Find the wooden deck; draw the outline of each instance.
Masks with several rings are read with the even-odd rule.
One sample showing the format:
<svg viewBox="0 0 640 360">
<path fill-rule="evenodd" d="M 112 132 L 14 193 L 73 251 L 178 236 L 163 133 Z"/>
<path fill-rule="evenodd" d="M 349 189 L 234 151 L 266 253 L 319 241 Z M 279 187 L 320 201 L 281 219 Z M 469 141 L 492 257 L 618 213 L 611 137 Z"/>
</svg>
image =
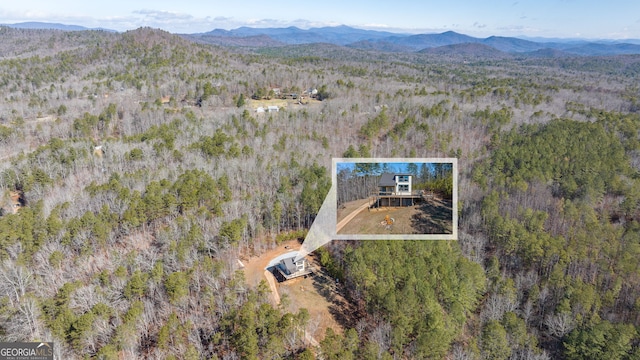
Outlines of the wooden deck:
<svg viewBox="0 0 640 360">
<path fill-rule="evenodd" d="M 375 193 L 371 195 L 371 201 L 369 206 L 372 207 L 376 206 L 379 207 L 388 206 L 386 207 L 397 206 L 413 206 L 416 202 L 427 201 L 429 200 L 429 194 L 424 192 L 420 190 L 416 190 L 409 194 L 380 193 Z M 431 193 L 431 197 L 433 196 Z"/>
<path fill-rule="evenodd" d="M 288 274 L 281 269 L 280 266 L 276 265 L 270 268 L 269 271 L 274 275 L 278 282 L 282 282 L 293 279 L 303 276 L 307 276 L 314 273 L 314 268 L 306 261 L 305 269 L 291 274 Z"/>
</svg>

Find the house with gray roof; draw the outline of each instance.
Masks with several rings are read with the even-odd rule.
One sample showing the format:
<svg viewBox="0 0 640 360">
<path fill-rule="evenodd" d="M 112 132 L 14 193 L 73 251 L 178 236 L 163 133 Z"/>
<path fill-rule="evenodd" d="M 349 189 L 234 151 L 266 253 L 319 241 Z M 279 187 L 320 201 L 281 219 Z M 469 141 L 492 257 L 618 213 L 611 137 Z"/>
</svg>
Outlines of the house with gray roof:
<svg viewBox="0 0 640 360">
<path fill-rule="evenodd" d="M 403 174 L 383 173 L 380 179 L 379 183 L 380 195 L 412 195 L 412 174 Z"/>
<path fill-rule="evenodd" d="M 415 201 L 421 198 L 418 194 L 413 194 L 412 183 L 413 175 L 404 173 L 383 173 L 380 178 L 378 185 L 378 193 L 376 197 L 377 206 L 413 206 Z"/>
<path fill-rule="evenodd" d="M 281 261 L 275 266 L 273 273 L 279 281 L 283 281 L 288 280 L 302 276 L 308 275 L 312 273 L 312 269 L 308 261 L 304 258 L 294 262 L 295 256 L 296 255 L 279 260 Z"/>
</svg>

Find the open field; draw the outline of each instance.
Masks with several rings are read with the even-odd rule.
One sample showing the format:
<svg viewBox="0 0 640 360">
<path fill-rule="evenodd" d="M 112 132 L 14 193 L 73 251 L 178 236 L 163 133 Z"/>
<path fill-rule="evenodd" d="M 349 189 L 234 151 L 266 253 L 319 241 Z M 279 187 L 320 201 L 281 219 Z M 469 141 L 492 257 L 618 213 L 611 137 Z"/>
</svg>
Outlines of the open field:
<svg viewBox="0 0 640 360">
<path fill-rule="evenodd" d="M 269 100 L 263 99 L 265 100 L 249 100 L 249 106 L 254 109 L 259 108 L 257 107 L 262 107 L 266 109 L 269 106 L 277 106 L 281 108 L 285 108 L 294 102 L 282 99 L 273 99 Z"/>
<path fill-rule="evenodd" d="M 301 99 L 302 105 L 298 99 L 266 99 L 256 100 L 252 99 L 248 100 L 249 107 L 255 110 L 259 107 L 263 107 L 265 109 L 270 106 L 277 106 L 285 109 L 290 108 L 294 109 L 298 107 L 308 106 L 312 106 L 317 107 L 323 102 L 313 99 L 304 98 L 306 99 L 302 100 Z"/>
<path fill-rule="evenodd" d="M 392 235 L 407 234 L 452 234 L 452 205 L 450 200 L 445 200 L 436 196 L 426 202 L 412 206 L 402 207 L 390 207 L 372 208 L 361 212 L 339 230 L 337 234 L 377 234 L 381 235 L 388 234 Z M 386 214 L 394 219 L 394 224 L 389 227 L 383 224 Z M 355 204 L 360 203 L 366 200 L 360 200 L 349 203 L 345 206 L 345 210 L 354 208 Z M 343 214 L 343 218 L 346 217 L 346 210 Z"/>
<path fill-rule="evenodd" d="M 354 306 L 348 303 L 342 294 L 338 284 L 321 268 L 314 258 L 311 262 L 315 266 L 317 270 L 312 276 L 306 277 L 302 277 L 276 284 L 281 298 L 285 296 L 288 298 L 287 311 L 295 313 L 300 309 L 304 308 L 308 310 L 310 315 L 308 330 L 313 338 L 319 341 L 323 339 L 326 329 L 330 327 L 337 333 L 342 333 L 349 323 L 346 315 L 354 313 L 350 309 Z"/>
</svg>

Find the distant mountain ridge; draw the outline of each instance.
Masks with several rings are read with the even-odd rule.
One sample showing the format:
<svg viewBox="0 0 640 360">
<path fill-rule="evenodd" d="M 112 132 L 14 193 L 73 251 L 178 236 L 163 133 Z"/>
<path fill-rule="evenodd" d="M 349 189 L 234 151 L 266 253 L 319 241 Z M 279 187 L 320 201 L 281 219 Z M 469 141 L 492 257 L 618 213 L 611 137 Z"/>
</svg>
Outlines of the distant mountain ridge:
<svg viewBox="0 0 640 360">
<path fill-rule="evenodd" d="M 420 53 L 436 55 L 459 56 L 467 58 L 490 59 L 504 59 L 513 57 L 513 55 L 499 50 L 486 44 L 476 43 L 463 43 L 459 44 L 447 45 L 429 48 L 421 50 Z"/>
<path fill-rule="evenodd" d="M 181 34 L 185 38 L 200 42 L 224 46 L 257 47 L 270 47 L 322 43 L 349 47 L 355 49 L 389 52 L 414 52 L 437 53 L 426 50 L 447 46 L 442 52 L 460 51 L 469 56 L 473 55 L 474 50 L 478 51 L 477 55 L 490 53 L 488 48 L 476 46 L 465 46 L 449 47 L 453 45 L 472 44 L 482 44 L 494 49 L 504 54 L 540 57 L 591 56 L 623 55 L 640 54 L 640 39 L 591 41 L 576 39 L 553 39 L 492 36 L 485 38 L 479 38 L 451 31 L 432 34 L 408 34 L 362 29 L 341 25 L 342 26 L 302 29 L 294 26 L 283 28 L 262 28 L 242 27 L 230 30 L 218 29 L 203 33 Z M 0 25 L 23 29 L 53 29 L 67 31 L 101 30 L 114 31 L 101 28 L 90 29 L 82 26 L 40 22 L 25 22 L 21 23 Z"/>
<path fill-rule="evenodd" d="M 400 35 L 396 33 L 368 30 L 358 29 L 342 25 L 343 26 L 330 27 L 312 28 L 305 30 L 294 26 L 283 28 L 260 28 L 242 27 L 231 30 L 215 29 L 209 32 L 198 34 L 190 34 L 190 36 L 206 36 L 235 37 L 246 37 L 264 35 L 271 37 L 273 39 L 289 45 L 296 44 L 321 43 L 323 42 L 338 45 L 346 45 L 356 42 L 366 40 L 377 40 Z"/>
<path fill-rule="evenodd" d="M 247 42 L 247 46 L 273 46 L 273 42 L 264 42 L 265 38 L 257 38 L 257 36 L 265 36 L 285 45 L 293 45 L 315 43 L 327 43 L 365 50 L 374 50 L 388 52 L 417 52 L 438 47 L 465 44 L 484 44 L 503 53 L 538 56 L 596 56 L 607 55 L 640 54 L 640 40 L 631 39 L 627 41 L 592 41 L 572 39 L 565 41 L 558 39 L 549 39 L 549 41 L 537 41 L 513 37 L 493 36 L 485 38 L 478 38 L 452 31 L 434 34 L 404 34 L 379 31 L 358 29 L 343 25 L 335 27 L 311 28 L 306 30 L 295 27 L 279 28 L 257 28 L 243 27 L 231 30 L 216 29 L 206 33 L 185 35 L 192 38 L 204 40 L 208 37 L 214 36 L 216 45 L 232 45 L 237 44 L 237 38 L 251 38 L 257 41 Z M 446 50 L 464 49 L 466 55 L 473 49 L 486 53 L 487 49 L 483 47 L 454 47 Z"/>
<path fill-rule="evenodd" d="M 98 30 L 113 32 L 118 32 L 110 29 L 102 28 L 88 28 L 83 26 L 75 25 L 70 25 L 58 23 L 40 22 L 20 22 L 22 23 L 6 24 L 0 24 L 0 26 L 5 26 L 18 29 L 25 29 L 48 30 L 77 31 Z"/>
</svg>

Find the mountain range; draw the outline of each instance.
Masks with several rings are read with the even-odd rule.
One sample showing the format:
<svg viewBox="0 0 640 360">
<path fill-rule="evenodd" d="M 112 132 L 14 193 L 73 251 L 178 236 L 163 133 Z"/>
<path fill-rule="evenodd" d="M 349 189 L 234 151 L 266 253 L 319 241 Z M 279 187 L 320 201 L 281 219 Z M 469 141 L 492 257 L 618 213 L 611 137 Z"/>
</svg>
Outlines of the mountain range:
<svg viewBox="0 0 640 360">
<path fill-rule="evenodd" d="M 441 50 L 463 50 L 467 52 L 473 49 L 481 49 L 484 54 L 490 49 L 509 54 L 543 56 L 540 54 L 548 54 L 552 56 L 591 56 L 633 54 L 640 54 L 640 40 L 608 41 L 567 40 L 555 39 L 551 41 L 535 41 L 512 37 L 493 36 L 485 38 L 478 38 L 450 31 L 434 34 L 402 34 L 378 31 L 357 29 L 346 26 L 331 27 L 313 28 L 306 30 L 295 27 L 279 28 L 257 28 L 243 27 L 232 30 L 217 29 L 206 33 L 183 35 L 200 41 L 220 45 L 232 45 L 242 38 L 245 46 L 266 46 L 314 43 L 327 43 L 361 49 L 391 52 L 430 52 L 425 50 L 443 47 L 458 46 Z M 481 44 L 487 46 L 491 49 L 475 46 L 460 46 L 464 44 Z"/>
<path fill-rule="evenodd" d="M 524 56 L 547 57 L 580 56 L 595 56 L 640 54 L 640 40 L 635 39 L 623 40 L 604 40 L 562 39 L 524 38 L 495 36 L 484 38 L 478 38 L 450 31 L 433 34 L 408 34 L 359 29 L 342 25 L 343 26 L 302 29 L 296 27 L 276 28 L 263 28 L 241 27 L 233 30 L 215 29 L 206 33 L 180 34 L 186 38 L 200 42 L 226 46 L 261 47 L 271 47 L 317 43 L 325 43 L 358 49 L 391 52 L 447 53 L 463 55 L 490 56 Z M 2 25 L 11 27 L 27 29 L 54 29 L 66 31 L 99 30 L 114 31 L 107 29 L 90 29 L 82 26 L 35 22 Z"/>
<path fill-rule="evenodd" d="M 13 28 L 22 29 L 28 29 L 51 30 L 74 31 L 99 30 L 113 32 L 118 32 L 110 29 L 102 28 L 88 28 L 83 26 L 77 25 L 70 25 L 58 23 L 40 22 L 20 22 L 22 23 L 6 24 L 0 24 L 0 26 L 5 26 Z"/>
</svg>

